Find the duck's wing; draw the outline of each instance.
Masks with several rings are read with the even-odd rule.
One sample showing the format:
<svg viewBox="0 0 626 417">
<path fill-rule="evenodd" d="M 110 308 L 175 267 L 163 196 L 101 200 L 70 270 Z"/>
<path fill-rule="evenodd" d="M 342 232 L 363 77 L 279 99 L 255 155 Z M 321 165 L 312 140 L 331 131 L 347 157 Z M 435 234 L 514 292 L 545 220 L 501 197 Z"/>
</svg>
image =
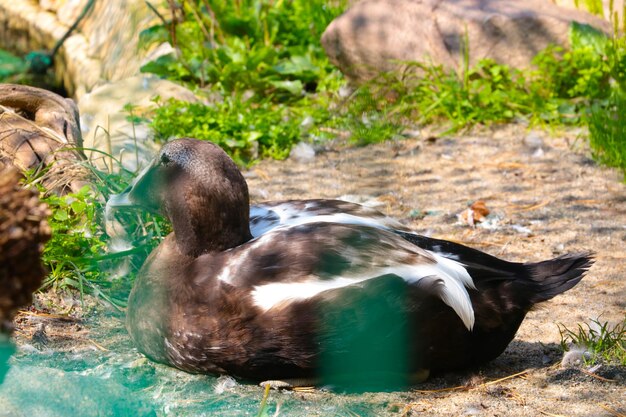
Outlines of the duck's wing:
<svg viewBox="0 0 626 417">
<path fill-rule="evenodd" d="M 414 286 L 427 295 L 438 297 L 455 311 L 469 330 L 474 325 L 474 314 L 467 288 L 474 288 L 474 283 L 462 264 L 418 247 L 392 232 L 367 226 L 330 223 L 311 223 L 288 227 L 277 228 L 246 244 L 223 253 L 223 259 L 216 277 L 224 284 L 247 288 L 256 307 L 263 311 L 284 307 L 292 303 L 313 298 L 325 292 L 350 287 L 364 286 L 367 282 L 386 276 L 401 277 L 407 284 Z"/>
<path fill-rule="evenodd" d="M 394 230 L 411 233 L 410 229 L 393 219 L 372 208 L 349 202 L 338 200 L 314 199 L 310 200 L 293 200 L 261 203 L 252 205 L 250 209 L 250 228 L 253 236 L 258 237 L 278 227 L 289 226 L 294 226 L 321 222 L 354 225 L 363 225 L 388 230 Z"/>
</svg>

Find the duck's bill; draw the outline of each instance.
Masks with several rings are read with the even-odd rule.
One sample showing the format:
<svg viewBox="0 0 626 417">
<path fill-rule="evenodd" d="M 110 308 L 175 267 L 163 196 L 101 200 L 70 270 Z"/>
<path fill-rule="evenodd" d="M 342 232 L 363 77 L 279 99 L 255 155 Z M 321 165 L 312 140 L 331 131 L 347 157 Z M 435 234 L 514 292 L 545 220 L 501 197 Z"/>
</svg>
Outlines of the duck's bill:
<svg viewBox="0 0 626 417">
<path fill-rule="evenodd" d="M 112 209 L 123 208 L 127 207 L 134 208 L 141 208 L 158 213 L 159 208 L 155 201 L 155 174 L 156 165 L 152 163 L 141 171 L 137 176 L 124 191 L 118 194 L 111 195 L 106 204 L 106 211 L 108 212 Z"/>
<path fill-rule="evenodd" d="M 132 202 L 129 196 L 131 190 L 130 186 L 122 192 L 123 193 L 111 195 L 106 204 L 107 208 L 134 207 L 138 207 L 138 204 Z"/>
</svg>

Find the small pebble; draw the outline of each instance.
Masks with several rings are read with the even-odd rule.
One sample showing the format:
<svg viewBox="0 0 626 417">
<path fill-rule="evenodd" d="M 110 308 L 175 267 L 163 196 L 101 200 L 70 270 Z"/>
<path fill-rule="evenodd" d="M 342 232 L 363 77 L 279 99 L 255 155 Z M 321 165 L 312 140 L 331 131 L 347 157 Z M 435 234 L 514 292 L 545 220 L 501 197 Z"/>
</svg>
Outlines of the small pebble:
<svg viewBox="0 0 626 417">
<path fill-rule="evenodd" d="M 31 338 L 31 342 L 36 348 L 40 350 L 48 346 L 49 342 L 49 339 L 46 332 L 46 326 L 42 323 L 38 323 L 37 329 L 34 333 Z"/>
<path fill-rule="evenodd" d="M 476 407 L 468 407 L 464 412 L 463 414 L 465 415 L 472 416 L 476 416 L 481 414 L 482 412 L 481 410 Z"/>
<path fill-rule="evenodd" d="M 303 163 L 307 163 L 313 161 L 315 157 L 315 152 L 314 148 L 310 145 L 304 142 L 300 142 L 295 146 L 291 149 L 290 157 L 298 162 Z"/>
<path fill-rule="evenodd" d="M 532 234 L 532 230 L 526 227 L 520 225 L 514 224 L 509 227 L 518 233 L 528 236 L 531 236 Z"/>
<path fill-rule="evenodd" d="M 401 132 L 401 135 L 406 138 L 419 138 L 421 135 L 421 131 L 418 129 L 406 129 Z"/>
<path fill-rule="evenodd" d="M 543 139 L 542 138 L 539 132 L 533 131 L 531 131 L 524 137 L 523 142 L 526 147 L 533 149 L 541 149 L 544 145 Z"/>
<path fill-rule="evenodd" d="M 532 157 L 538 159 L 543 158 L 545 155 L 543 148 L 539 147 L 533 152 Z"/>
</svg>

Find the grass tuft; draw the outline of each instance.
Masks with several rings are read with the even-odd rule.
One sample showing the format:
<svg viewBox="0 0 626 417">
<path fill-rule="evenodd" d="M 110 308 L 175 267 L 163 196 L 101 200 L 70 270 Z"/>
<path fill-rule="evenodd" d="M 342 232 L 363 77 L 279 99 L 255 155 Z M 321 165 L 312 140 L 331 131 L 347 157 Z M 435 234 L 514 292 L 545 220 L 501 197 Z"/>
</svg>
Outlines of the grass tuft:
<svg viewBox="0 0 626 417">
<path fill-rule="evenodd" d="M 585 363 L 589 365 L 599 363 L 614 364 L 626 366 L 626 315 L 622 321 L 612 326 L 607 322 L 596 319 L 592 319 L 588 323 L 578 324 L 576 329 L 569 329 L 562 324 L 558 326 L 561 338 L 561 347 L 565 353 L 573 347 L 582 347 L 586 348 L 590 355 L 587 357 L 583 356 Z"/>
<path fill-rule="evenodd" d="M 594 153 L 595 158 L 604 164 L 608 166 L 619 168 L 624 175 L 624 182 L 626 179 L 626 97 L 624 92 L 617 90 L 609 99 L 606 105 L 597 104 L 592 107 L 589 122 L 590 145 Z"/>
</svg>

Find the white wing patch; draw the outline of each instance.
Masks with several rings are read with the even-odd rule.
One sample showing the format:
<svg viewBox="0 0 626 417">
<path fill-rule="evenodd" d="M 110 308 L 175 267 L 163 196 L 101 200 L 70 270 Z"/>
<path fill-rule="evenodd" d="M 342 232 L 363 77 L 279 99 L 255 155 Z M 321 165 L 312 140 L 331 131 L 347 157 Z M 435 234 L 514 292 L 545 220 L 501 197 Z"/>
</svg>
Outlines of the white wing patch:
<svg viewBox="0 0 626 417">
<path fill-rule="evenodd" d="M 444 287 L 439 291 L 441 299 L 455 311 L 469 331 L 473 328 L 475 319 L 473 308 L 466 288 L 475 288 L 474 283 L 464 267 L 458 262 L 430 253 L 438 261 L 434 264 L 408 265 L 389 266 L 362 271 L 358 276 L 339 277 L 322 280 L 315 276 L 306 281 L 287 283 L 274 283 L 261 285 L 254 288 L 252 295 L 255 305 L 265 311 L 284 303 L 308 299 L 326 291 L 358 284 L 368 280 L 392 274 L 400 277 L 410 284 L 418 284 L 423 278 L 434 277 L 441 279 Z"/>
<path fill-rule="evenodd" d="M 452 308 L 462 320 L 466 327 L 471 331 L 475 320 L 473 308 L 466 288 L 476 288 L 464 265 L 453 258 L 459 258 L 452 254 L 438 254 L 421 248 L 437 262 L 430 264 L 411 265 L 401 264 L 362 270 L 353 276 L 338 276 L 333 279 L 320 280 L 316 275 L 306 281 L 286 283 L 280 282 L 256 286 L 252 294 L 255 304 L 265 311 L 284 303 L 308 299 L 326 291 L 358 284 L 368 280 L 391 274 L 401 277 L 408 283 L 417 285 L 425 278 L 436 278 L 441 281 L 441 287 L 438 287 L 437 292 L 443 302 Z M 305 209 L 299 208 L 288 202 L 279 204 L 251 206 L 250 214 L 252 235 L 257 238 L 255 244 L 259 244 L 269 236 L 268 232 L 276 229 L 292 227 L 314 223 L 331 223 L 370 227 L 392 232 L 400 230 L 408 234 L 406 227 L 393 219 L 384 216 L 378 217 L 340 212 L 322 215 L 316 214 L 314 202 L 305 204 Z M 228 283 L 229 267 L 220 274 L 220 279 Z"/>
</svg>

